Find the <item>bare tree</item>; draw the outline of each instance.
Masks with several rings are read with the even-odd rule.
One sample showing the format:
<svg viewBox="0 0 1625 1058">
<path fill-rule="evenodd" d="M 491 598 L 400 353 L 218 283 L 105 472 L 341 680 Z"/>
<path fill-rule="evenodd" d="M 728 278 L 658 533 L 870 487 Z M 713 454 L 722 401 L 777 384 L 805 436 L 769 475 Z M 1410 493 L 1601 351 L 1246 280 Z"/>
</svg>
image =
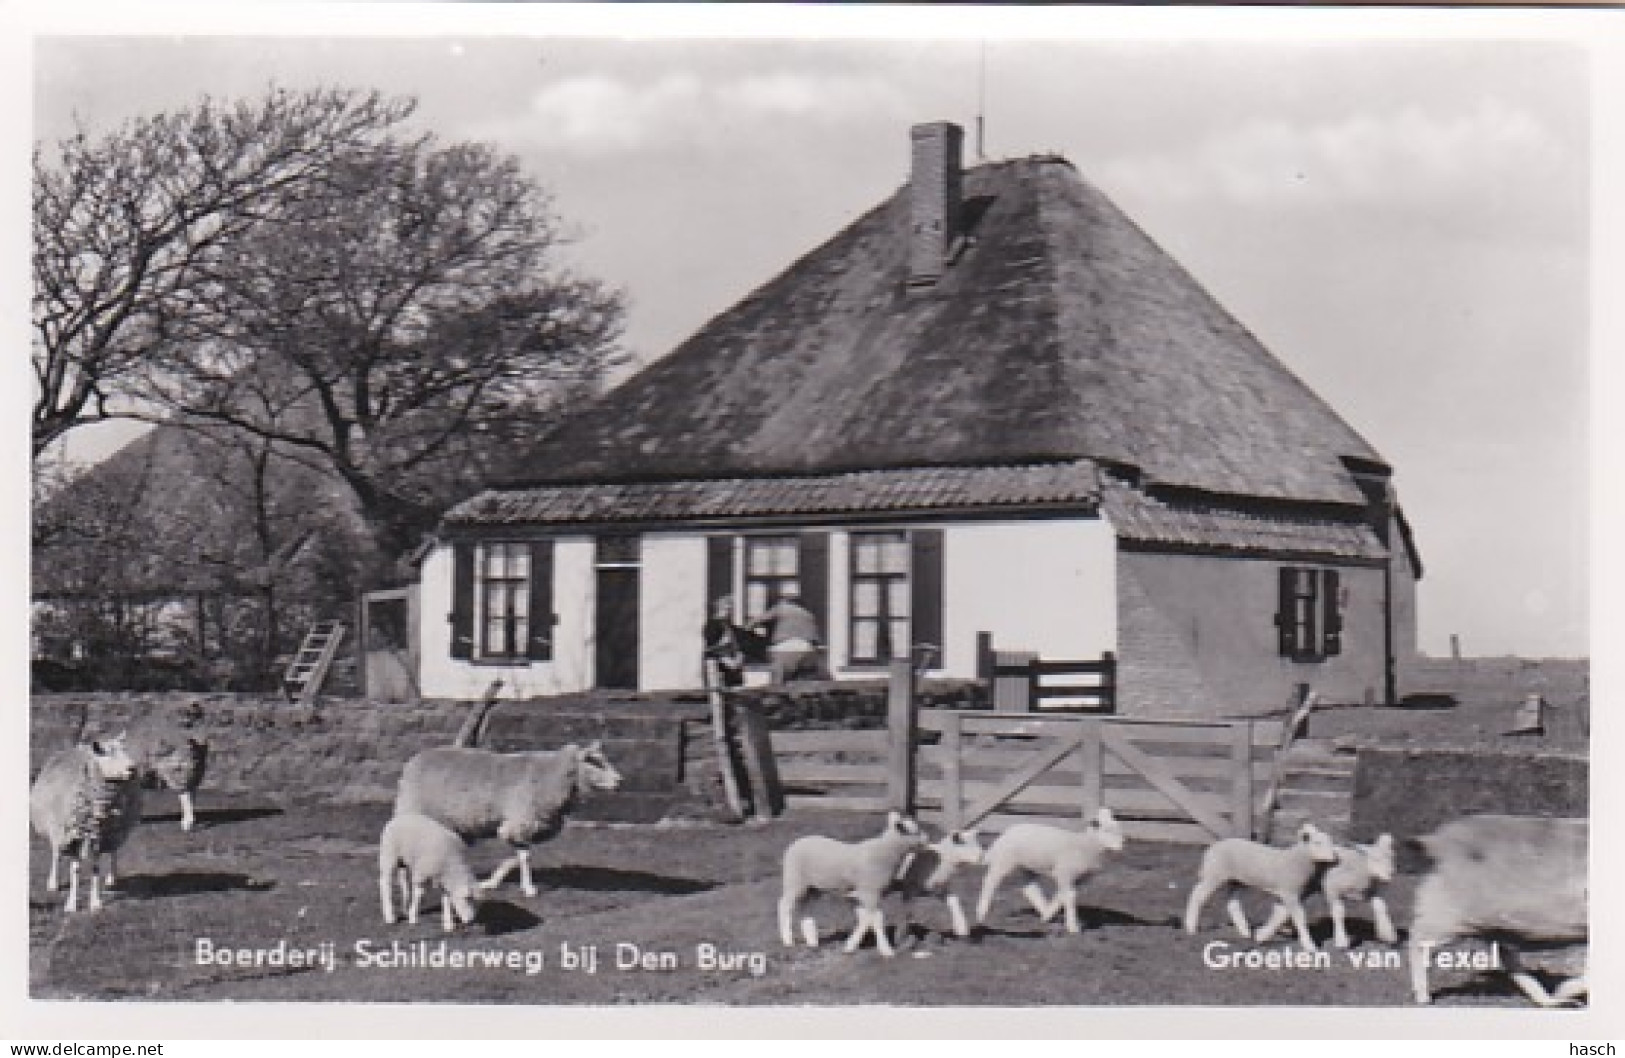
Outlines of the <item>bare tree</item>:
<svg viewBox="0 0 1625 1058">
<path fill-rule="evenodd" d="M 448 503 L 486 480 L 493 468 L 516 456 L 563 402 L 594 386 L 616 359 L 621 312 L 620 296 L 563 268 L 556 259 L 564 237 L 546 194 L 509 158 L 481 145 L 390 138 L 341 158 L 322 182 L 232 243 L 232 252 L 212 261 L 150 377 L 149 395 L 187 416 L 235 426 L 329 470 L 350 487 L 385 556 L 408 549 Z"/>
<path fill-rule="evenodd" d="M 35 146 L 33 180 L 33 357 L 36 385 L 31 445 L 36 458 L 58 438 L 77 426 L 118 415 L 137 369 L 166 339 L 177 317 L 190 307 L 195 287 L 239 236 L 275 213 L 281 202 L 330 172 L 336 158 L 371 142 L 406 119 L 414 104 L 351 91 L 272 92 L 258 103 L 220 104 L 206 100 L 193 109 L 137 120 L 96 139 L 82 133 L 49 147 Z"/>
</svg>

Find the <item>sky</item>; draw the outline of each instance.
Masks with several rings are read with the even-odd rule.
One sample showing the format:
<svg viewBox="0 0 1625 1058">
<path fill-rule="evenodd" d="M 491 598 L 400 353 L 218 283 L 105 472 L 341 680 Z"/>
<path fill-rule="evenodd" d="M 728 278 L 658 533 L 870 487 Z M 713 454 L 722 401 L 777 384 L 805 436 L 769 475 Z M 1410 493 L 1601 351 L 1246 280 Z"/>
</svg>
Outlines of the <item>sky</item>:
<svg viewBox="0 0 1625 1058">
<path fill-rule="evenodd" d="M 987 158 L 1061 152 L 1389 460 L 1426 569 L 1419 593 L 1421 649 L 1447 656 L 1455 634 L 1465 655 L 1583 656 L 1589 653 L 1592 321 L 1595 57 L 1573 33 L 1529 32 L 1336 34 L 1193 34 L 1179 21 L 1114 37 L 1080 21 L 1032 38 L 1015 17 L 964 34 L 940 18 L 860 39 L 771 33 L 746 40 L 558 36 L 541 21 L 480 33 L 443 20 L 406 39 L 398 22 L 350 20 L 333 36 L 318 21 L 210 36 L 36 35 L 32 51 L 32 137 L 45 140 L 214 97 L 258 96 L 269 86 L 350 85 L 417 97 L 416 125 L 447 141 L 485 140 L 520 158 L 573 231 L 572 262 L 626 292 L 628 346 L 643 363 L 658 356 L 906 182 L 909 125 L 943 118 L 963 124 L 972 155 L 977 113 L 984 115 Z M 95 459 L 126 434 L 114 429 L 76 436 L 73 453 Z"/>
</svg>

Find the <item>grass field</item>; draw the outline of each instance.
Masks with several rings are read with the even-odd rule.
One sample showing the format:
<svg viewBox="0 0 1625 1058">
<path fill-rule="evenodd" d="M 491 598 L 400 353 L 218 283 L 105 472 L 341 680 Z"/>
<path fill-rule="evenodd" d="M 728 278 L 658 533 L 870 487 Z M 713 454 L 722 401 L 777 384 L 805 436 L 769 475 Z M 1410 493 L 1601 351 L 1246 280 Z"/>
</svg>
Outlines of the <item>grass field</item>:
<svg viewBox="0 0 1625 1058">
<path fill-rule="evenodd" d="M 765 825 L 573 826 L 537 852 L 539 895 L 526 899 L 512 882 L 483 904 L 476 925 L 443 935 L 434 898 L 418 925 L 384 926 L 379 914 L 374 843 L 388 811 L 384 806 L 289 805 L 213 796 L 200 797 L 200 830 L 183 833 L 172 797 L 156 794 L 123 857 L 118 897 L 100 912 L 64 916 L 60 894 L 44 893 L 45 845 L 35 838 L 30 861 L 30 983 L 35 998 L 168 1001 L 321 1001 L 549 1004 L 682 1003 L 761 1004 L 1167 1004 L 1404 1005 L 1408 995 L 1402 968 L 1357 968 L 1346 953 L 1333 952 L 1326 969 L 1213 968 L 1204 963 L 1204 950 L 1238 950 L 1218 899 L 1207 908 L 1203 932 L 1193 938 L 1175 929 L 1200 854 L 1197 847 L 1133 844 L 1110 870 L 1082 887 L 1085 928 L 1078 936 L 1041 924 L 1012 891 L 1002 895 L 985 932 L 968 942 L 944 936 L 948 921 L 941 905 L 923 905 L 903 951 L 888 961 L 870 947 L 849 956 L 839 949 L 853 917 L 847 901 L 824 898 L 813 904 L 826 942 L 818 949 L 780 947 L 775 921 L 779 856 L 790 839 L 809 831 L 856 838 L 876 829 L 877 820 L 846 814 L 790 816 Z M 1441 1005 L 1524 1005 L 1495 974 L 1435 970 Z M 225 965 L 198 957 L 204 940 L 216 949 L 331 951 L 334 966 Z M 500 958 L 504 966 L 384 966 L 376 956 L 396 950 L 448 958 Z M 1398 922 L 1407 922 L 1413 878 L 1399 877 L 1390 895 Z M 1357 952 L 1381 953 L 1368 938 L 1364 908 L 1353 911 Z M 488 870 L 504 853 L 494 841 L 474 847 L 475 867 Z M 1310 904 L 1317 935 L 1330 931 L 1319 899 Z M 597 952 L 596 973 L 580 964 L 588 947 Z M 650 962 L 625 965 L 633 950 Z"/>
</svg>

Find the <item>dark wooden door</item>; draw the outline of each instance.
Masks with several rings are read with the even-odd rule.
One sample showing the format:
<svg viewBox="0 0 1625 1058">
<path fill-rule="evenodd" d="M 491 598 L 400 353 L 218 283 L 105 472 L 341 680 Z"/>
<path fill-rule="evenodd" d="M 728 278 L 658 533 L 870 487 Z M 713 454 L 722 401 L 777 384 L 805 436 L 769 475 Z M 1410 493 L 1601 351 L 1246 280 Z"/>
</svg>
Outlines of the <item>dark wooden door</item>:
<svg viewBox="0 0 1625 1058">
<path fill-rule="evenodd" d="M 639 568 L 634 565 L 600 566 L 597 570 L 596 681 L 598 688 L 637 689 L 639 674 L 638 664 Z"/>
</svg>

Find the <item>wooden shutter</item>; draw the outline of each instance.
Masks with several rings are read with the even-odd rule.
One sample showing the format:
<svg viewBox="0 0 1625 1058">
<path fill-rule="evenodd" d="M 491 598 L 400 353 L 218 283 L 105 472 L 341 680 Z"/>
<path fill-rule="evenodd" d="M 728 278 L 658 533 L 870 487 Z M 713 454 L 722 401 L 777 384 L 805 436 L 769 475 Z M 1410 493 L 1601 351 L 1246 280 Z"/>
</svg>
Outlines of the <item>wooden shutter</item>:
<svg viewBox="0 0 1625 1058">
<path fill-rule="evenodd" d="M 1295 622 L 1295 600 L 1296 570 L 1291 567 L 1281 567 L 1278 571 L 1278 606 L 1275 622 L 1278 628 L 1278 642 L 1279 652 L 1282 656 L 1293 657 L 1296 653 Z"/>
<path fill-rule="evenodd" d="M 1341 612 L 1342 607 L 1338 571 L 1329 569 L 1322 571 L 1323 609 L 1323 652 L 1325 656 L 1334 656 L 1341 653 L 1341 634 L 1343 622 Z"/>
<path fill-rule="evenodd" d="M 471 542 L 457 542 L 452 545 L 453 557 L 452 609 L 449 618 L 451 625 L 451 637 L 450 656 L 455 659 L 470 659 L 473 652 L 474 596 L 474 570 L 475 548 Z"/>
<path fill-rule="evenodd" d="M 911 534 L 911 645 L 930 644 L 936 647 L 934 667 L 943 664 L 945 650 L 943 639 L 944 622 L 943 607 L 943 532 L 938 529 L 916 529 Z"/>
<path fill-rule="evenodd" d="M 828 547 L 828 534 L 820 532 L 807 532 L 800 535 L 799 578 L 803 605 L 817 618 L 823 643 L 829 642 L 828 614 L 829 576 Z"/>
<path fill-rule="evenodd" d="M 554 657 L 554 632 L 556 625 L 553 594 L 554 576 L 554 540 L 540 539 L 530 543 L 529 630 L 527 656 L 530 660 L 547 661 Z"/>
<path fill-rule="evenodd" d="M 710 618 L 716 600 L 733 594 L 734 537 L 729 535 L 707 537 L 706 606 L 706 619 Z"/>
</svg>

